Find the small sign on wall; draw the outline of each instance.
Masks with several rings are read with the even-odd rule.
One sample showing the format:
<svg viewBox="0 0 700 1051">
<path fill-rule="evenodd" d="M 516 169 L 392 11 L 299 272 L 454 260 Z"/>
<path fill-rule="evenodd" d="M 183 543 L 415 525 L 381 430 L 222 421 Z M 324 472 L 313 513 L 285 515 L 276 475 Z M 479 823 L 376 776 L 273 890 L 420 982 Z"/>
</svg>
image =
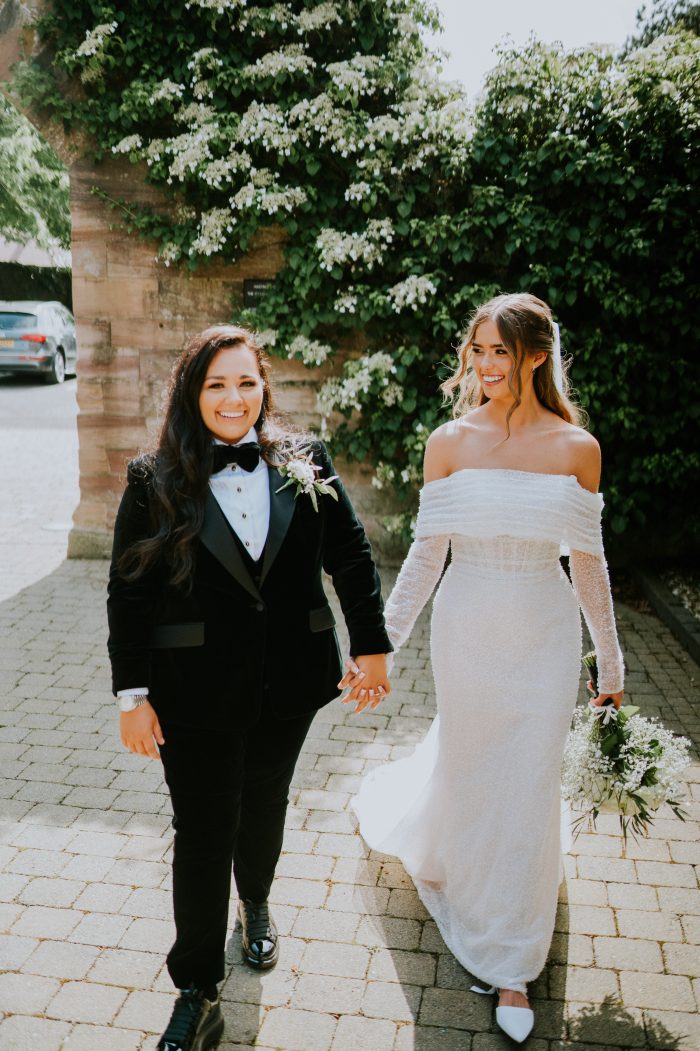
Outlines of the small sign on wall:
<svg viewBox="0 0 700 1051">
<path fill-rule="evenodd" d="M 247 308 L 255 308 L 264 297 L 268 289 L 273 283 L 273 279 L 244 279 L 243 286 L 243 305 Z"/>
</svg>

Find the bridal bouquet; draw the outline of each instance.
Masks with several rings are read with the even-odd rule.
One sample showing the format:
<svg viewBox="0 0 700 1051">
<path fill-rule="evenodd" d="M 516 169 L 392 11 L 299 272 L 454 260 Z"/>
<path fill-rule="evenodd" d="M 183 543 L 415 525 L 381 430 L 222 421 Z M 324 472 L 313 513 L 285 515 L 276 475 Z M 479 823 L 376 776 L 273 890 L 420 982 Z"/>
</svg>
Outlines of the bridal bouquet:
<svg viewBox="0 0 700 1051">
<path fill-rule="evenodd" d="M 666 802 L 682 821 L 686 815 L 680 806 L 686 795 L 680 778 L 689 762 L 689 741 L 664 728 L 657 720 L 640 716 L 638 706 L 623 706 L 618 710 L 610 703 L 598 707 L 589 705 L 587 709 L 577 708 L 565 747 L 562 774 L 562 795 L 575 810 L 584 811 L 574 826 L 578 831 L 586 819 L 593 827 L 600 813 L 618 813 L 623 837 L 626 841 L 628 827 L 634 835 L 648 835 L 655 811 Z M 583 659 L 594 685 L 596 681 L 595 654 L 589 653 Z"/>
</svg>

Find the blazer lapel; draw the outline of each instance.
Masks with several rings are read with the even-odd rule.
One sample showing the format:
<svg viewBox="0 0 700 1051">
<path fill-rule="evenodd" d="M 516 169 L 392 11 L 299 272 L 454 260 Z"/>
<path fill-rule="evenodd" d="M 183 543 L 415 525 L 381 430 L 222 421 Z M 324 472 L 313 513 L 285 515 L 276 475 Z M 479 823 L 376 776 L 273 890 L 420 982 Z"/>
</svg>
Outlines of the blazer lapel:
<svg viewBox="0 0 700 1051">
<path fill-rule="evenodd" d="M 231 533 L 225 517 L 210 488 L 206 498 L 203 525 L 199 535 L 200 540 L 225 568 L 251 595 L 260 600 L 261 596 L 259 591 L 250 575 Z"/>
<path fill-rule="evenodd" d="M 276 468 L 268 466 L 268 472 L 270 491 L 270 519 L 261 574 L 261 584 L 265 578 L 278 554 L 287 532 L 295 509 L 295 493 L 293 485 L 279 491 L 286 481 Z"/>
</svg>

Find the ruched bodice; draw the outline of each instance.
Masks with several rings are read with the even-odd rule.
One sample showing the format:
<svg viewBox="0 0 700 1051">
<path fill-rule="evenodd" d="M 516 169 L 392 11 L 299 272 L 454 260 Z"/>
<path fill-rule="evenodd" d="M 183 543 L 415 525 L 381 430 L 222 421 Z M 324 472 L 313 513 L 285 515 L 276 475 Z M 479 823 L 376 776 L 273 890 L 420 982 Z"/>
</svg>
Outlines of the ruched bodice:
<svg viewBox="0 0 700 1051">
<path fill-rule="evenodd" d="M 574 476 L 543 474 L 505 469 L 462 469 L 448 476 L 425 484 L 420 495 L 420 506 L 415 535 L 417 539 L 443 534 L 452 536 L 487 537 L 499 535 L 523 539 L 549 540 L 563 547 L 596 554 L 602 553 L 601 516 L 603 495 L 583 489 Z"/>
<path fill-rule="evenodd" d="M 561 573 L 559 558 L 559 546 L 556 542 L 531 539 L 524 540 L 508 536 L 498 536 L 487 538 L 458 536 L 451 539 L 452 565 L 459 570 L 465 570 L 477 576 L 514 578 L 526 582 L 549 577 L 559 577 Z"/>
</svg>

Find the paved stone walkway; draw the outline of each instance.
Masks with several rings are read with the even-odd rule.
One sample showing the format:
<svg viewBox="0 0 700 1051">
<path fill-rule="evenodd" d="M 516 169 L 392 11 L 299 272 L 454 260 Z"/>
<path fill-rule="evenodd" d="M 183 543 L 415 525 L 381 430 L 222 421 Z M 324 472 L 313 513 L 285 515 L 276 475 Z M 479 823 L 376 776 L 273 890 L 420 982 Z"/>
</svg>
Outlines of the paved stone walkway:
<svg viewBox="0 0 700 1051">
<path fill-rule="evenodd" d="M 171 937 L 169 878 L 169 807 L 157 766 L 120 749 L 105 657 L 104 563 L 71 562 L 0 605 L 0 1049 L 13 1051 L 153 1051 L 174 999 L 162 959 Z M 230 944 L 230 973 L 222 992 L 227 1035 L 220 1049 L 300 1051 L 492 1051 L 511 1046 L 495 1029 L 490 1001 L 468 992 L 470 978 L 451 957 L 398 862 L 366 850 L 347 806 L 363 772 L 380 761 L 403 754 L 425 733 L 434 707 L 424 614 L 411 642 L 398 657 L 392 697 L 376 713 L 356 716 L 335 703 L 318 714 L 298 769 L 284 851 L 274 889 L 275 914 L 284 938 L 280 966 L 262 977 L 242 967 L 235 931 Z M 546 971 L 532 988 L 537 1024 L 528 1051 L 612 1051 L 619 1048 L 700 1049 L 700 897 L 695 866 L 699 864 L 700 766 L 691 770 L 691 820 L 658 819 L 652 838 L 622 851 L 614 819 L 601 820 L 598 833 L 581 835 L 567 861 L 556 934 Z M 673 728 L 700 739 L 697 669 L 654 616 L 619 607 L 619 619 L 629 668 L 628 695 Z"/>
</svg>

